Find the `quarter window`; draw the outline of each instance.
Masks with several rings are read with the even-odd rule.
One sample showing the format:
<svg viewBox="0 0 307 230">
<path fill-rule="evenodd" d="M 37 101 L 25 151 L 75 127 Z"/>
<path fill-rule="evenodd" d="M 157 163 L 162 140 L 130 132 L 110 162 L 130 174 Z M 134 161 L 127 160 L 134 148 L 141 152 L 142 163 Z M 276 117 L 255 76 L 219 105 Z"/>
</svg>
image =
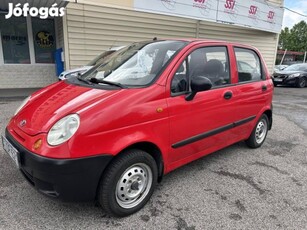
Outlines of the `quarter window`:
<svg viewBox="0 0 307 230">
<path fill-rule="evenodd" d="M 258 81 L 262 79 L 261 68 L 260 60 L 257 54 L 253 51 L 248 49 L 242 48 L 236 48 L 234 49 L 237 63 L 238 74 L 238 78 L 239 82 L 254 81 Z"/>
</svg>

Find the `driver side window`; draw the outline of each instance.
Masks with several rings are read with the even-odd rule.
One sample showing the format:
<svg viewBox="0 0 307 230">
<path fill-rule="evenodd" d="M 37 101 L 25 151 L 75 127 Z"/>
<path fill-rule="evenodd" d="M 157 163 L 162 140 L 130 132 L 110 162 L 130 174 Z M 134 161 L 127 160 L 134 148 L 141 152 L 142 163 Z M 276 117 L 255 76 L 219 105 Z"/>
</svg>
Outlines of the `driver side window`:
<svg viewBox="0 0 307 230">
<path fill-rule="evenodd" d="M 174 77 L 173 78 L 171 84 L 171 92 L 176 94 L 177 93 L 190 91 L 188 89 L 188 83 L 187 66 L 187 57 L 185 60 L 180 66 L 177 70 Z"/>
<path fill-rule="evenodd" d="M 219 47 L 210 47 L 200 48 L 195 50 L 185 59 L 177 70 L 172 80 L 171 85 L 171 93 L 176 95 L 179 93 L 189 92 L 189 87 L 190 82 L 194 77 L 198 77 L 200 76 L 208 78 L 212 83 L 213 88 L 225 85 L 230 84 L 230 79 L 229 62 L 227 48 L 221 46 Z"/>
</svg>

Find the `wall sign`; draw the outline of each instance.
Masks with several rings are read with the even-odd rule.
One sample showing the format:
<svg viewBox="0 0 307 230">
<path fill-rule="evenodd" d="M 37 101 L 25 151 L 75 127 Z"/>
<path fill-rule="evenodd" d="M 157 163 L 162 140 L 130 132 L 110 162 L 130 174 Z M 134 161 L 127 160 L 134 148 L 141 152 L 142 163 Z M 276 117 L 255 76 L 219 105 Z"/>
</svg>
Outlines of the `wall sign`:
<svg viewBox="0 0 307 230">
<path fill-rule="evenodd" d="M 208 21 L 213 21 L 223 23 L 238 25 L 271 32 L 279 33 L 282 27 L 283 13 L 283 9 L 264 0 L 145 0 L 134 0 L 134 10 L 170 15 Z"/>
<path fill-rule="evenodd" d="M 219 0 L 218 8 L 217 21 L 222 22 L 234 24 L 236 25 L 245 26 L 261 30 L 278 33 L 280 32 L 282 27 L 283 13 L 283 9 L 277 6 L 268 3 L 264 1 L 254 1 L 238 0 Z"/>
</svg>

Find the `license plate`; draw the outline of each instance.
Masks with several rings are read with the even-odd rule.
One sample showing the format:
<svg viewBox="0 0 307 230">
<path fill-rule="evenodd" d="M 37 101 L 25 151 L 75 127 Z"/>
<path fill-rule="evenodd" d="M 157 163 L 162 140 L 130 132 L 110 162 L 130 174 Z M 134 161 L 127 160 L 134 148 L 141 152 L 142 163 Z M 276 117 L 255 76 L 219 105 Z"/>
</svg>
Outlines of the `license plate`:
<svg viewBox="0 0 307 230">
<path fill-rule="evenodd" d="M 2 137 L 2 141 L 3 147 L 4 149 L 13 160 L 19 169 L 19 163 L 18 154 L 19 154 L 16 148 L 3 136 Z"/>
<path fill-rule="evenodd" d="M 276 78 L 275 77 L 274 82 L 282 82 L 284 80 L 282 79 L 278 79 Z"/>
</svg>

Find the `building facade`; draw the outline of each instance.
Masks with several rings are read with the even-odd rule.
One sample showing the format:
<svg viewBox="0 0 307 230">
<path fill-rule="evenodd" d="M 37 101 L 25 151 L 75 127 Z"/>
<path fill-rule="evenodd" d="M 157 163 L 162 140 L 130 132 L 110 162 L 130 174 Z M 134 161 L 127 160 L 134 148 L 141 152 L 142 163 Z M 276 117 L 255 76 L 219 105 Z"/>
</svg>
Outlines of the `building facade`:
<svg viewBox="0 0 307 230">
<path fill-rule="evenodd" d="M 256 46 L 261 52 L 270 70 L 274 67 L 278 40 L 278 31 L 262 30 L 252 26 L 243 26 L 227 23 L 222 23 L 210 20 L 201 20 L 202 18 L 187 17 L 174 13 L 170 14 L 146 10 L 139 10 L 136 6 L 137 0 L 114 1 L 110 0 L 75 0 L 68 2 L 64 16 L 45 19 L 41 19 L 29 16 L 25 17 L 14 17 L 5 20 L 4 16 L 8 9 L 6 5 L 10 2 L 17 4 L 18 0 L 5 0 L 0 5 L 0 27 L 1 31 L 0 50 L 0 90 L 3 94 L 6 90 L 11 89 L 40 88 L 57 81 L 56 68 L 53 57 L 55 50 L 62 48 L 65 69 L 75 68 L 84 65 L 102 52 L 112 47 L 127 45 L 136 41 L 150 39 L 154 37 L 163 38 L 170 38 L 175 37 L 225 40 Z M 283 0 L 271 0 L 266 2 L 278 8 L 283 5 Z M 176 0 L 161 0 L 162 3 L 176 4 Z M 227 4 L 228 0 L 210 0 Z M 39 7 L 42 1 L 32 0 Z M 205 0 L 190 0 L 199 3 L 205 3 Z M 251 3 L 256 0 L 244 0 Z M 63 4 L 58 0 L 58 5 Z"/>
</svg>

